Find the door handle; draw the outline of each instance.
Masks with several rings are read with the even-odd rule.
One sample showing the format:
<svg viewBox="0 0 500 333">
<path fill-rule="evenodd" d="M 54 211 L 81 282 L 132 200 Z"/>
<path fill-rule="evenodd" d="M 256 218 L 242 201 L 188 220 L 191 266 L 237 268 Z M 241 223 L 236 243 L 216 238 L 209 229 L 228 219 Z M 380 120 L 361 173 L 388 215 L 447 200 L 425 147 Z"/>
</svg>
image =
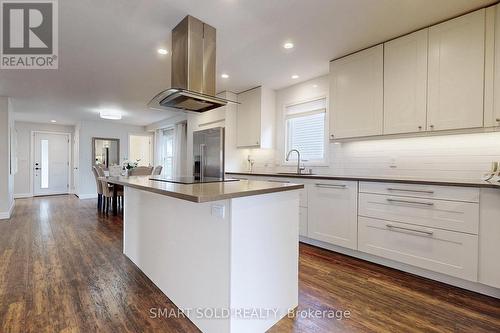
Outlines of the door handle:
<svg viewBox="0 0 500 333">
<path fill-rule="evenodd" d="M 434 194 L 434 191 L 424 190 L 413 190 L 409 189 L 391 188 L 387 188 L 388 191 L 406 192 L 422 193 L 429 194 Z"/>
<path fill-rule="evenodd" d="M 398 231 L 398 230 L 405 231 L 414 232 L 424 234 L 428 236 L 432 236 L 433 234 L 433 232 L 432 231 L 428 231 L 415 229 L 402 227 L 396 226 L 390 224 L 386 224 L 386 226 L 389 230 Z"/>
<path fill-rule="evenodd" d="M 417 201 L 401 200 L 392 199 L 388 198 L 387 201 L 393 203 L 401 203 L 412 204 L 416 204 L 428 206 L 432 206 L 435 204 L 431 202 L 421 202 Z"/>
<path fill-rule="evenodd" d="M 325 188 L 342 189 L 347 189 L 347 185 L 342 185 L 328 184 L 324 184 L 318 183 L 314 186 L 321 188 Z"/>
</svg>

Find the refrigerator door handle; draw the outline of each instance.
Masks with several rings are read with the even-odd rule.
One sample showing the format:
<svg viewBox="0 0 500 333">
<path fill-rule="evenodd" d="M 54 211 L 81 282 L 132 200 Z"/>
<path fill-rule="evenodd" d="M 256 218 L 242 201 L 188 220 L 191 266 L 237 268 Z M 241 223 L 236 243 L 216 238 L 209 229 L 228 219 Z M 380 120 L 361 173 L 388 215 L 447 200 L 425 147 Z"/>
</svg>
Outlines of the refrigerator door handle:
<svg viewBox="0 0 500 333">
<path fill-rule="evenodd" d="M 205 170 L 206 158 L 205 153 L 206 149 L 206 144 L 200 144 L 200 179 L 204 179 L 205 177 Z"/>
</svg>

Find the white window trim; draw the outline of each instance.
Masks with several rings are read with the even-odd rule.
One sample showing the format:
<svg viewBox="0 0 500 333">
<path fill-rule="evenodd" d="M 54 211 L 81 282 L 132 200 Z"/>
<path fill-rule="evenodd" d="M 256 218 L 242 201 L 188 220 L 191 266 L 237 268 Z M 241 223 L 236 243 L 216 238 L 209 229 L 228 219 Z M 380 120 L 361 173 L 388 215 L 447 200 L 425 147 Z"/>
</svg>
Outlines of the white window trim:
<svg viewBox="0 0 500 333">
<path fill-rule="evenodd" d="M 288 139 L 288 132 L 287 119 L 288 119 L 306 114 L 310 114 L 319 113 L 324 111 L 325 115 L 324 132 L 324 158 L 321 160 L 309 160 L 301 163 L 307 167 L 329 167 L 329 140 L 328 136 L 329 130 L 329 99 L 327 95 L 321 95 L 312 98 L 299 100 L 289 103 L 283 105 L 281 121 L 282 131 L 283 135 L 281 139 L 282 145 L 282 152 L 280 158 L 280 162 L 281 166 L 286 167 L 296 166 L 298 163 L 291 161 L 286 161 Z M 325 99 L 325 108 L 295 114 L 288 116 L 287 113 L 287 108 L 297 105 L 315 101 L 321 99 Z"/>
</svg>

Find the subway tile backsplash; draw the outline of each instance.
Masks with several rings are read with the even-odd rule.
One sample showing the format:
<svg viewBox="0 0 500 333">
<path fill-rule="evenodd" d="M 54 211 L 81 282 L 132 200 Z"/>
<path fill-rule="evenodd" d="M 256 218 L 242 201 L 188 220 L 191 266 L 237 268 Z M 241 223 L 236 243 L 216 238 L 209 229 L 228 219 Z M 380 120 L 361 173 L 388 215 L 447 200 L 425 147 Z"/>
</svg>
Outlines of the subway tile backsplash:
<svg viewBox="0 0 500 333">
<path fill-rule="evenodd" d="M 500 132 L 467 134 L 406 138 L 374 140 L 347 142 L 329 145 L 329 167 L 313 167 L 314 172 L 320 174 L 340 175 L 425 178 L 440 179 L 458 179 L 477 180 L 481 178 L 482 174 L 490 170 L 492 161 L 500 161 Z M 295 168 L 281 166 L 280 159 L 276 157 L 276 151 L 252 149 L 241 153 L 245 160 L 249 153 L 255 161 L 254 172 L 270 172 L 291 171 Z M 242 169 L 237 171 L 246 171 L 246 164 L 242 163 Z"/>
</svg>

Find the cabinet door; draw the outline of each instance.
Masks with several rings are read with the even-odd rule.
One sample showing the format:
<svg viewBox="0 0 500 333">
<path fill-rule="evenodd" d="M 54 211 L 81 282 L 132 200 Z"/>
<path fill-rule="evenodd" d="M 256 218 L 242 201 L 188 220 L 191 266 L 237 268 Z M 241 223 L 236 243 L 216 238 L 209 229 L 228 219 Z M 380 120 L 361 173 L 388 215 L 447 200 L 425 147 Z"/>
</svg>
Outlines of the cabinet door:
<svg viewBox="0 0 500 333">
<path fill-rule="evenodd" d="M 383 131 L 383 44 L 331 62 L 330 67 L 330 138 L 334 139 L 381 135 Z"/>
<path fill-rule="evenodd" d="M 477 281 L 478 271 L 478 236 L 434 228 L 425 228 L 414 225 L 364 217 L 359 217 L 359 251 L 430 270 L 472 281 Z"/>
<path fill-rule="evenodd" d="M 308 208 L 302 207 L 300 207 L 300 211 L 299 226 L 299 235 L 307 237 L 308 235 Z"/>
<path fill-rule="evenodd" d="M 237 107 L 237 147 L 243 147 L 260 146 L 261 129 L 261 88 L 259 87 L 254 89 L 238 94 L 238 102 L 240 103 Z"/>
<path fill-rule="evenodd" d="M 495 38 L 494 45 L 495 49 L 494 64 L 495 69 L 494 72 L 494 89 L 494 109 L 493 126 L 500 126 L 500 64 L 500 5 L 495 6 L 496 11 L 495 16 L 495 30 L 494 34 Z"/>
<path fill-rule="evenodd" d="M 417 132 L 426 130 L 427 94 L 427 62 L 428 28 L 394 40 L 384 44 L 384 134 L 392 134 Z"/>
<path fill-rule="evenodd" d="M 442 130 L 479 127 L 483 127 L 484 72 L 485 20 L 485 10 L 483 9 L 440 24 L 430 28 L 429 33 L 428 99 L 428 129 L 433 130 Z"/>
<path fill-rule="evenodd" d="M 322 181 L 311 185 L 309 188 L 308 203 L 308 237 L 314 239 L 352 249 L 357 249 L 357 182 L 332 181 Z"/>
<path fill-rule="evenodd" d="M 500 191 L 496 189 L 481 189 L 480 204 L 480 220 L 479 243 L 479 282 L 496 288 L 500 288 L 500 261 L 498 257 L 500 253 L 500 223 L 499 219 L 500 213 Z"/>
</svg>

